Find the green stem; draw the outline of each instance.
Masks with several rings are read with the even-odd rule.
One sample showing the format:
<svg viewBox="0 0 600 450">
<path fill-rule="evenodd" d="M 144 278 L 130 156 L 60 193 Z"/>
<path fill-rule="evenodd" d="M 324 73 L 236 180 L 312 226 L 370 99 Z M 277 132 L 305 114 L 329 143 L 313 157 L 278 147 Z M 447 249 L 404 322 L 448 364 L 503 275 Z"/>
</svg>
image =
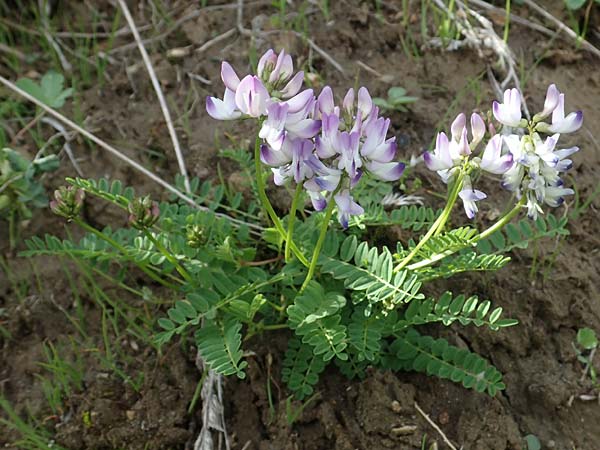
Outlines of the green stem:
<svg viewBox="0 0 600 450">
<path fill-rule="evenodd" d="M 506 44 L 508 42 L 509 32 L 510 20 L 511 0 L 506 0 L 505 13 L 505 22 L 503 40 Z"/>
<path fill-rule="evenodd" d="M 335 204 L 333 197 L 340 190 L 342 183 L 340 179 L 340 183 L 336 189 L 332 194 L 326 209 L 323 223 L 321 226 L 320 232 L 310 263 L 309 269 L 305 279 L 301 287 L 300 292 L 301 293 L 306 289 L 314 274 L 318 260 L 326 235 L 333 212 Z"/>
<path fill-rule="evenodd" d="M 192 282 L 193 280 L 192 276 L 181 266 L 174 255 L 172 255 L 160 241 L 154 237 L 150 231 L 146 229 L 142 229 L 145 235 L 165 257 L 171 264 L 173 264 L 178 273 L 188 282 Z"/>
<path fill-rule="evenodd" d="M 109 244 L 133 262 L 148 276 L 155 281 L 170 289 L 177 291 L 179 290 L 179 288 L 165 280 L 156 274 L 145 265 L 139 263 L 132 258 L 126 248 L 113 239 L 76 217 L 72 219 L 76 224 L 85 230 L 95 235 Z"/>
<path fill-rule="evenodd" d="M 405 267 L 432 236 L 436 235 L 440 232 L 450 216 L 453 207 L 457 199 L 459 193 L 462 187 L 463 181 L 465 175 L 462 169 L 457 176 L 449 195 L 447 203 L 443 211 L 424 236 L 408 255 L 394 268 L 394 272 L 398 272 Z"/>
<path fill-rule="evenodd" d="M 16 210 L 11 208 L 9 219 L 9 247 L 12 251 L 13 250 L 15 249 L 17 244 L 16 241 L 16 230 L 17 226 L 16 224 L 17 218 L 17 214 Z"/>
<path fill-rule="evenodd" d="M 293 231 L 295 223 L 297 206 L 302 194 L 302 184 L 298 182 L 296 188 L 291 207 L 289 215 L 288 226 L 285 248 L 285 260 L 287 263 L 290 259 L 290 243 L 293 242 Z"/>
<path fill-rule="evenodd" d="M 520 211 L 523 206 L 526 202 L 526 198 L 524 195 L 519 202 L 514 207 L 514 208 L 483 232 L 470 241 L 469 246 L 479 241 L 487 238 L 502 228 L 512 220 Z M 467 247 L 465 246 L 460 248 L 449 250 L 432 255 L 431 257 L 408 266 L 408 270 L 414 270 L 426 267 L 459 251 Z"/>
<path fill-rule="evenodd" d="M 257 135 L 255 143 L 255 164 L 257 188 L 259 199 L 263 207 L 276 229 L 284 240 L 287 238 L 287 234 L 280 220 L 268 199 L 266 193 L 262 167 L 260 159 L 260 146 L 261 140 L 259 136 Z M 290 249 L 302 264 L 308 267 L 308 261 L 292 240 L 289 244 Z"/>
</svg>

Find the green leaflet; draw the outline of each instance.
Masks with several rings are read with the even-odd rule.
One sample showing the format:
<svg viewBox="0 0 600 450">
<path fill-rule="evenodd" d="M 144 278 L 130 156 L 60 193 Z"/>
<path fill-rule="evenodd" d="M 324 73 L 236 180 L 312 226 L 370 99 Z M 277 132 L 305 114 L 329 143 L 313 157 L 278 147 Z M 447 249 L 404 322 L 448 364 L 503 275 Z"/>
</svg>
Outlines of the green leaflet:
<svg viewBox="0 0 600 450">
<path fill-rule="evenodd" d="M 221 322 L 213 323 L 215 322 L 207 323 L 201 328 L 196 331 L 195 336 L 196 345 L 202 357 L 210 369 L 220 374 L 227 375 L 235 374 L 241 379 L 246 378 L 243 369 L 247 366 L 247 362 L 241 360 L 242 356 L 241 343 L 241 324 L 233 318 L 228 318 Z"/>
<path fill-rule="evenodd" d="M 493 397 L 499 390 L 503 390 L 506 386 L 502 382 L 502 374 L 478 355 L 451 345 L 444 339 L 434 339 L 429 336 L 422 336 L 412 329 L 405 333 L 399 335 L 390 347 L 392 354 L 403 368 L 420 372 L 446 379 L 462 384 L 465 388 L 474 389 L 480 392 L 486 392 Z"/>
<path fill-rule="evenodd" d="M 549 213 L 544 216 L 539 216 L 535 221 L 525 218 L 516 223 L 510 223 L 506 225 L 504 229 L 497 232 L 492 235 L 487 239 L 482 240 L 477 243 L 477 248 L 481 253 L 490 254 L 501 254 L 509 252 L 517 248 L 527 248 L 530 242 L 545 238 L 551 238 L 559 236 L 565 236 L 570 233 L 566 228 L 568 221 L 567 217 L 558 218 L 552 214 Z"/>
<path fill-rule="evenodd" d="M 464 253 L 458 254 L 450 258 L 444 258 L 438 267 L 428 266 L 418 270 L 418 276 L 420 281 L 424 282 L 439 278 L 448 278 L 458 273 L 474 271 L 496 271 L 503 267 L 509 262 L 511 258 L 503 255 L 491 254 L 478 254 L 473 251 L 465 251 Z"/>
<path fill-rule="evenodd" d="M 416 275 L 412 274 L 405 270 L 395 273 L 393 271 L 393 261 L 391 253 L 386 247 L 381 251 L 374 247 L 370 248 L 367 242 L 363 242 L 355 246 L 353 242 L 357 238 L 350 236 L 342 244 L 341 260 L 330 257 L 323 257 L 322 271 L 330 274 L 336 279 L 343 280 L 346 288 L 355 291 L 359 291 L 370 304 L 381 304 L 384 310 L 393 310 L 397 305 L 424 298 L 423 294 L 419 293 L 421 284 Z M 354 259 L 354 264 L 350 263 L 350 258 Z M 351 257 L 351 251 L 355 252 Z"/>
<path fill-rule="evenodd" d="M 288 341 L 288 346 L 283 363 L 282 376 L 283 381 L 287 383 L 288 387 L 299 401 L 311 395 L 314 391 L 314 386 L 318 381 L 320 373 L 324 370 L 327 364 L 320 356 L 314 354 L 311 346 L 303 343 L 298 337 L 293 337 Z"/>
<path fill-rule="evenodd" d="M 519 322 L 514 319 L 501 319 L 503 308 L 498 307 L 490 311 L 491 302 L 489 300 L 481 301 L 475 296 L 467 298 L 463 295 L 454 296 L 449 292 L 445 292 L 437 301 L 431 298 L 418 302 L 412 302 L 404 312 L 404 317 L 395 324 L 394 331 L 399 331 L 412 326 L 435 322 L 442 322 L 446 327 L 457 321 L 463 325 L 473 324 L 478 327 L 486 325 L 493 330 L 497 330 L 501 328 L 515 325 Z"/>
<path fill-rule="evenodd" d="M 335 356 L 340 359 L 347 359 L 347 355 L 344 351 L 347 346 L 346 333 L 346 326 L 340 323 L 341 317 L 338 311 L 346 304 L 345 298 L 337 293 L 325 293 L 321 285 L 316 282 L 312 281 L 304 292 L 295 299 L 294 304 L 287 308 L 290 327 L 295 330 L 296 334 L 302 337 L 302 342 L 312 346 L 315 355 L 321 355 L 324 361 L 328 361 Z"/>
</svg>

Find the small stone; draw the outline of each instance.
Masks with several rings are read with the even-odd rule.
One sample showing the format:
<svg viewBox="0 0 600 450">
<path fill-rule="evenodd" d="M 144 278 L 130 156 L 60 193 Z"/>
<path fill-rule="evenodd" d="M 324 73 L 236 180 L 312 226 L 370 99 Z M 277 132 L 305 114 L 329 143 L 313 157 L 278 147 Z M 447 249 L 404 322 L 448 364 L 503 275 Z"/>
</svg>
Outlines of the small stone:
<svg viewBox="0 0 600 450">
<path fill-rule="evenodd" d="M 442 411 L 439 415 L 438 420 L 441 425 L 445 425 L 449 423 L 450 417 L 448 412 L 446 411 Z"/>
<path fill-rule="evenodd" d="M 402 409 L 401 405 L 400 404 L 397 400 L 393 400 L 395 401 L 392 401 L 391 406 L 392 411 L 396 413 L 400 413 Z"/>
<path fill-rule="evenodd" d="M 131 421 L 135 419 L 136 413 L 136 412 L 132 410 L 128 410 L 127 409 L 126 414 L 127 419 Z"/>
<path fill-rule="evenodd" d="M 404 436 L 412 434 L 417 430 L 417 426 L 413 425 L 402 425 L 404 426 L 396 427 L 392 428 L 391 433 L 393 437 Z"/>
</svg>

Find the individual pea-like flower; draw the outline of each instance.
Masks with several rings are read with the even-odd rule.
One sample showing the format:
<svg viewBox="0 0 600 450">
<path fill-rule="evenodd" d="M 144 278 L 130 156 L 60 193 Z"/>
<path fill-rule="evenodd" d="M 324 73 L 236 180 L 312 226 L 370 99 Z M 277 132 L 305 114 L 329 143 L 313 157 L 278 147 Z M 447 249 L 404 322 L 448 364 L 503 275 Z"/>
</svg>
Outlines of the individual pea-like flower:
<svg viewBox="0 0 600 450">
<path fill-rule="evenodd" d="M 543 111 L 533 116 L 533 122 L 538 122 L 549 116 L 555 109 L 558 106 L 560 93 L 555 84 L 552 84 L 548 87 L 545 99 Z"/>
<path fill-rule="evenodd" d="M 352 133 L 344 132 L 340 133 L 338 139 L 340 156 L 337 160 L 337 168 L 346 172 L 349 176 L 351 180 L 354 180 L 361 176 L 362 172 L 359 170 L 362 166 L 362 160 L 359 153 L 360 137 L 359 133 L 355 131 L 351 132 Z"/>
<path fill-rule="evenodd" d="M 54 200 L 50 201 L 49 205 L 52 212 L 69 220 L 69 221 L 78 216 L 82 208 L 85 197 L 85 192 L 81 189 L 79 189 L 74 186 L 60 186 L 54 193 Z"/>
<path fill-rule="evenodd" d="M 294 96 L 300 91 L 305 74 L 301 71 L 293 76 L 293 62 L 291 56 L 283 50 L 277 55 L 271 48 L 259 59 L 257 67 L 257 75 L 262 80 L 272 93 L 283 98 L 288 98 Z"/>
<path fill-rule="evenodd" d="M 486 199 L 487 195 L 481 191 L 472 188 L 470 176 L 466 175 L 463 182 L 462 189 L 458 194 L 463 202 L 464 207 L 466 214 L 469 219 L 473 219 L 478 211 L 478 207 L 476 202 Z"/>
<path fill-rule="evenodd" d="M 509 89 L 504 92 L 503 103 L 493 102 L 493 107 L 492 107 L 494 118 L 504 125 L 512 127 L 518 127 L 526 125 L 526 120 L 522 119 L 521 102 L 521 94 L 518 89 L 512 88 L 514 89 Z"/>
<path fill-rule="evenodd" d="M 293 98 L 284 102 L 273 102 L 267 106 L 267 118 L 264 122 L 259 133 L 259 137 L 266 140 L 271 147 L 276 150 L 280 150 L 286 136 L 293 138 L 303 138 L 305 139 L 314 137 L 321 130 L 321 122 L 308 117 L 314 103 L 314 97 L 312 89 L 308 89 L 297 95 Z"/>
<path fill-rule="evenodd" d="M 497 134 L 489 140 L 482 154 L 479 164 L 481 169 L 490 173 L 500 175 L 506 173 L 511 167 L 513 163 L 513 155 L 509 152 L 502 155 L 503 137 Z"/>
<path fill-rule="evenodd" d="M 582 111 L 571 112 L 565 118 L 564 105 L 564 94 L 560 93 L 558 97 L 558 103 L 552 113 L 552 124 L 548 125 L 547 123 L 541 122 L 536 126 L 536 130 L 547 133 L 571 133 L 576 131 L 583 125 L 583 115 Z"/>
<path fill-rule="evenodd" d="M 377 178 L 386 181 L 394 181 L 399 179 L 403 174 L 405 167 L 405 163 L 392 162 L 395 156 L 397 148 L 395 138 L 386 139 L 390 123 L 390 119 L 378 118 L 363 128 L 366 137 L 360 149 L 360 153 L 365 162 L 365 168 Z"/>
<path fill-rule="evenodd" d="M 338 219 L 340 223 L 344 229 L 348 228 L 349 218 L 353 215 L 360 215 L 364 214 L 364 209 L 357 203 L 354 200 L 350 194 L 349 190 L 346 189 L 333 196 L 338 210 Z"/>
<path fill-rule="evenodd" d="M 300 139 L 286 138 L 280 152 L 274 151 L 264 144 L 261 148 L 261 158 L 262 162 L 268 165 L 273 166 L 272 171 L 274 175 L 274 181 L 276 185 L 283 185 L 291 176 L 297 184 L 313 176 L 313 169 L 305 162 L 313 156 L 314 144 L 311 140 L 305 139 Z"/>
<path fill-rule="evenodd" d="M 269 93 L 258 77 L 250 75 L 246 75 L 240 82 L 235 93 L 235 102 L 237 107 L 242 113 L 255 118 L 259 117 L 265 114 L 267 110 L 267 103 L 270 98 Z"/>
<path fill-rule="evenodd" d="M 453 168 L 455 164 L 450 154 L 449 141 L 447 135 L 443 132 L 439 132 L 436 138 L 436 144 L 433 152 L 425 152 L 423 155 L 423 159 L 425 164 L 428 169 L 436 172 L 447 171 Z"/>
<path fill-rule="evenodd" d="M 436 171 L 446 184 L 453 175 L 477 147 L 482 140 L 485 134 L 485 123 L 479 114 L 473 113 L 470 120 L 471 128 L 471 141 L 469 141 L 468 131 L 466 121 L 466 114 L 460 113 L 451 124 L 451 139 L 443 132 L 438 133 L 436 140 L 436 145 L 434 151 L 424 153 L 423 158 L 426 166 L 431 170 Z"/>
</svg>

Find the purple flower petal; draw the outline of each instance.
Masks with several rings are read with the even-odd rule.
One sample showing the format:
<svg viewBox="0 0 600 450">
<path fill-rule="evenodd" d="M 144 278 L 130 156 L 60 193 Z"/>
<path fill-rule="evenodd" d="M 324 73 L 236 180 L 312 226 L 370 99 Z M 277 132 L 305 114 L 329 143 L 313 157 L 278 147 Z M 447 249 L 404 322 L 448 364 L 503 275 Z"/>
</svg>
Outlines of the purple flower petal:
<svg viewBox="0 0 600 450">
<path fill-rule="evenodd" d="M 299 71 L 286 85 L 281 91 L 281 95 L 283 98 L 287 98 L 295 96 L 300 90 L 302 86 L 304 79 L 304 71 Z"/>
<path fill-rule="evenodd" d="M 334 102 L 332 90 L 329 86 L 325 86 L 319 95 L 317 101 L 319 110 L 322 114 L 326 114 L 331 115 L 334 111 Z"/>
<path fill-rule="evenodd" d="M 280 166 L 287 164 L 291 161 L 291 158 L 282 151 L 277 151 L 268 146 L 263 144 L 260 148 L 260 158 L 263 163 L 267 165 L 275 167 Z"/>
<path fill-rule="evenodd" d="M 366 87 L 361 87 L 358 92 L 358 108 L 361 112 L 363 117 L 367 117 L 370 113 L 372 109 L 373 105 L 372 99 Z"/>
<path fill-rule="evenodd" d="M 399 179 L 402 175 L 405 168 L 405 164 L 403 163 L 392 162 L 382 163 L 375 161 L 370 161 L 365 164 L 366 168 L 376 177 L 382 180 L 387 181 L 395 181 Z"/>
<path fill-rule="evenodd" d="M 485 124 L 483 120 L 479 114 L 473 113 L 471 116 L 471 129 L 473 138 L 471 144 L 473 148 L 482 140 L 485 135 L 486 129 Z"/>
<path fill-rule="evenodd" d="M 454 141 L 458 142 L 465 128 L 466 124 L 466 117 L 464 113 L 459 113 L 451 125 L 451 134 Z"/>
<path fill-rule="evenodd" d="M 221 77 L 223 82 L 227 88 L 234 92 L 236 91 L 238 86 L 240 82 L 239 78 L 230 64 L 223 60 L 221 68 Z"/>
</svg>

